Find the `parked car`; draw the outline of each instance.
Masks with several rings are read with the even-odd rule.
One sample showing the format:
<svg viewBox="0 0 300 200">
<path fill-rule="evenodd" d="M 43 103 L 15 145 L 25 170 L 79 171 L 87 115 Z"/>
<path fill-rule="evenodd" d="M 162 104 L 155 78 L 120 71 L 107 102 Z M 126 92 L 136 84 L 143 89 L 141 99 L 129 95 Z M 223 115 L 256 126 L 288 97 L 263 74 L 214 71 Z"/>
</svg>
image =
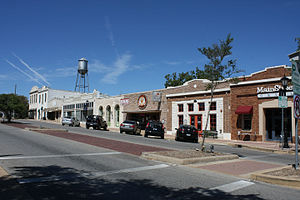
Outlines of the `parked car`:
<svg viewBox="0 0 300 200">
<path fill-rule="evenodd" d="M 139 122 L 136 121 L 126 120 L 120 124 L 120 133 L 126 132 L 124 133 L 140 134 L 141 132 L 141 128 Z"/>
<path fill-rule="evenodd" d="M 107 125 L 106 121 L 101 117 L 103 116 L 97 115 L 89 115 L 86 120 L 86 128 L 89 129 L 91 127 L 93 127 L 93 129 L 101 129 L 101 128 L 105 130 L 107 130 Z"/>
<path fill-rule="evenodd" d="M 145 129 L 145 133 L 144 137 L 148 137 L 148 135 L 160 136 L 162 140 L 163 138 L 164 140 L 164 127 L 162 123 L 163 122 L 157 121 L 152 121 L 152 120 L 148 122 Z"/>
<path fill-rule="evenodd" d="M 196 143 L 198 143 L 198 132 L 195 126 L 189 125 L 179 125 L 181 126 L 177 129 L 175 140 L 177 141 L 181 140 L 192 141 Z"/>
<path fill-rule="evenodd" d="M 77 119 L 73 117 L 67 116 L 68 117 L 63 117 L 62 120 L 62 124 L 63 126 L 66 125 L 79 127 L 80 125 L 80 121 Z"/>
</svg>

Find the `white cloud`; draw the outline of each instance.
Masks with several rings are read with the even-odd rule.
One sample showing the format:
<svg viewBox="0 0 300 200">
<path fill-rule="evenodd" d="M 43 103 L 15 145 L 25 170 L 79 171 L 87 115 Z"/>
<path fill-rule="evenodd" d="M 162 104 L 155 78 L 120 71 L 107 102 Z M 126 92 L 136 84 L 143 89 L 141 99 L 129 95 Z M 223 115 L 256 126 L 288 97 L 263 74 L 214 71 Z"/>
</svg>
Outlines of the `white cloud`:
<svg viewBox="0 0 300 200">
<path fill-rule="evenodd" d="M 183 62 L 177 61 L 163 61 L 164 64 L 171 65 L 179 65 Z"/>
<path fill-rule="evenodd" d="M 73 76 L 75 77 L 77 73 L 77 68 L 75 67 L 62 67 L 64 68 L 59 68 L 55 69 L 55 73 L 52 73 L 52 75 L 48 75 L 48 77 L 69 77 Z"/>
<path fill-rule="evenodd" d="M 101 79 L 102 82 L 110 84 L 116 84 L 119 76 L 126 72 L 130 70 L 129 62 L 131 61 L 131 57 L 133 57 L 129 54 L 124 54 L 117 58 L 117 59 L 114 63 L 112 67 L 111 67 L 109 72 Z"/>
</svg>

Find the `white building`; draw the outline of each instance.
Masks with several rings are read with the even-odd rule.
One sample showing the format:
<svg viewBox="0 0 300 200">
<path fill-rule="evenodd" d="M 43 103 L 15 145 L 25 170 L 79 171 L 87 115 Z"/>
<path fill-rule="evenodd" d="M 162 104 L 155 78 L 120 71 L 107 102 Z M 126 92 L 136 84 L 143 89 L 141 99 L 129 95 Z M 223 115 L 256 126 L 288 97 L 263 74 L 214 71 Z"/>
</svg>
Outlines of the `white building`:
<svg viewBox="0 0 300 200">
<path fill-rule="evenodd" d="M 62 116 L 75 116 L 82 121 L 86 121 L 85 120 L 84 114 L 92 114 L 93 110 L 93 104 L 96 98 L 101 98 L 105 97 L 96 90 L 94 90 L 93 93 L 82 93 L 70 91 L 52 89 L 43 85 L 42 89 L 35 86 L 30 90 L 29 103 L 29 118 L 39 120 L 43 119 L 52 120 L 60 122 Z M 85 109 L 87 105 L 87 113 L 82 113 L 86 111 Z"/>
</svg>

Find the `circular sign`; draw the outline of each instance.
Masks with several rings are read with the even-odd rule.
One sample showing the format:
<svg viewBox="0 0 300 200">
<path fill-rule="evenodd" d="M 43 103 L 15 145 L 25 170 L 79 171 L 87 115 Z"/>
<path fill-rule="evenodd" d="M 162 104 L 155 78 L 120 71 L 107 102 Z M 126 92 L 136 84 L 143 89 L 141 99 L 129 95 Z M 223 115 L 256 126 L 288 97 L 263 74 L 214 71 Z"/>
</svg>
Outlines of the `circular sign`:
<svg viewBox="0 0 300 200">
<path fill-rule="evenodd" d="M 300 118 L 300 96 L 296 95 L 294 95 L 294 117 L 296 118 Z"/>
<path fill-rule="evenodd" d="M 142 96 L 139 96 L 138 100 L 137 104 L 138 102 L 138 107 L 141 109 L 145 109 L 147 105 L 147 99 L 145 95 L 140 95 Z"/>
</svg>

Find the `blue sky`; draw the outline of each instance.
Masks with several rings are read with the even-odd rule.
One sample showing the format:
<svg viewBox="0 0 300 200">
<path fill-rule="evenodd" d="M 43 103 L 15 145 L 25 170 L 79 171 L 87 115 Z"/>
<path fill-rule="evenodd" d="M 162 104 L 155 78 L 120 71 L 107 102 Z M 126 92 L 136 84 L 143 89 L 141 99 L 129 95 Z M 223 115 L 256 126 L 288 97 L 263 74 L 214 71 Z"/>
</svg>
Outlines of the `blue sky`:
<svg viewBox="0 0 300 200">
<path fill-rule="evenodd" d="M 202 66 L 209 61 L 196 49 L 200 47 L 207 47 L 221 39 L 225 39 L 227 34 L 231 33 L 234 39 L 232 53 L 232 58 L 237 59 L 238 67 L 246 71 L 242 75 L 262 70 L 266 67 L 285 64 L 289 65 L 288 55 L 296 50 L 297 46 L 295 38 L 300 36 L 299 12 L 300 4 L 299 0 L 202 0 L 112 0 L 88 0 L 84 1 L 74 0 L 45 0 L 41 1 L 21 0 L 0 0 L 1 9 L 0 16 L 1 31 L 0 36 L 0 93 L 9 93 L 14 92 L 14 86 L 17 85 L 17 93 L 26 96 L 34 85 L 40 86 L 45 85 L 55 89 L 74 90 L 76 78 L 78 59 L 85 57 L 88 61 L 90 90 L 96 89 L 108 95 L 115 95 L 164 88 L 164 77 L 167 73 L 189 71 Z"/>
</svg>

